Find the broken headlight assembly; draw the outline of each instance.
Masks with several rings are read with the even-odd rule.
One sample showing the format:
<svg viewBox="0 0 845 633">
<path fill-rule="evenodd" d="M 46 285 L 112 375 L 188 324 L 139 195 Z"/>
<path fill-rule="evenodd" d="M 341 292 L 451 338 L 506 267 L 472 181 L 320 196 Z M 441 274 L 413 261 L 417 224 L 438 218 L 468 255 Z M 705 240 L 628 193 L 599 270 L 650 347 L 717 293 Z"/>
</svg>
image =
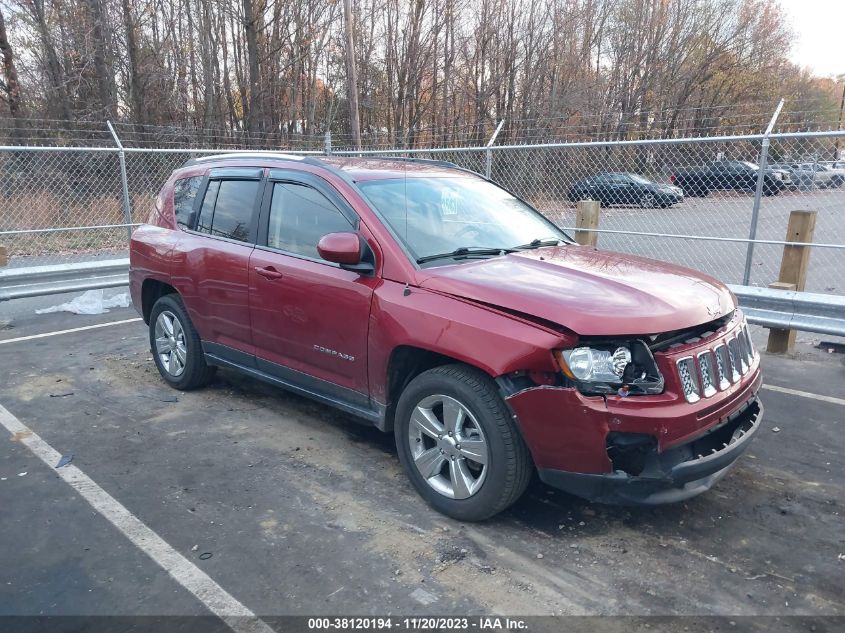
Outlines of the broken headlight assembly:
<svg viewBox="0 0 845 633">
<path fill-rule="evenodd" d="M 571 349 L 555 351 L 555 356 L 563 374 L 580 392 L 589 395 L 599 395 L 616 394 L 621 396 L 663 393 L 664 381 L 649 347 L 640 339 L 617 341 L 583 341 L 588 344 Z"/>
</svg>

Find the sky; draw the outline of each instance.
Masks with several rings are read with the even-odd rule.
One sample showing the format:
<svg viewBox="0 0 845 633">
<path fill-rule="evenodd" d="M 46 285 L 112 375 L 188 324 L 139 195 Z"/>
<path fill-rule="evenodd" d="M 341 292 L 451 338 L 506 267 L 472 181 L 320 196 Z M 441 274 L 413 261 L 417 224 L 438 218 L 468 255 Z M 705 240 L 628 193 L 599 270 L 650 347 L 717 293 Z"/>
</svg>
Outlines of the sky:
<svg viewBox="0 0 845 633">
<path fill-rule="evenodd" d="M 823 76 L 845 74 L 845 4 L 845 0 L 780 0 L 795 33 L 791 57 L 794 62 L 802 66 L 809 66 L 816 75 Z"/>
</svg>

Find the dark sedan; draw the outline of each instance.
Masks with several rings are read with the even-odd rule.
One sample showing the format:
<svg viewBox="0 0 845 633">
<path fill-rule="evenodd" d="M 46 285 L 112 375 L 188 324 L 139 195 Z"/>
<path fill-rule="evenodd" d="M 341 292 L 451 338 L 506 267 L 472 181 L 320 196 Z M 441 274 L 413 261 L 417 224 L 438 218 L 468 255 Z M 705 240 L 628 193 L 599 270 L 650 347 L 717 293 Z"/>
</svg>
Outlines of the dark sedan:
<svg viewBox="0 0 845 633">
<path fill-rule="evenodd" d="M 568 196 L 570 201 L 576 202 L 581 200 L 590 199 L 599 201 L 602 206 L 617 204 L 624 205 L 638 205 L 644 208 L 653 208 L 657 207 L 666 208 L 683 201 L 684 195 L 680 188 L 669 184 L 656 183 L 634 173 L 605 173 L 582 179 L 576 182 L 570 190 Z"/>
</svg>

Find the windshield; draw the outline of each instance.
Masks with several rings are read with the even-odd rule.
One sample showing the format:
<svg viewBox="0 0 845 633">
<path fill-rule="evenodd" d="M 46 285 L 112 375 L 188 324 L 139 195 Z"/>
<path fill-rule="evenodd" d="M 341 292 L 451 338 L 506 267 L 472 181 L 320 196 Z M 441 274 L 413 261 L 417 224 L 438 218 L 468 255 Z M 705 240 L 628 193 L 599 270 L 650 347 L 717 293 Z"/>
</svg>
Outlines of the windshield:
<svg viewBox="0 0 845 633">
<path fill-rule="evenodd" d="M 554 240 L 571 241 L 564 233 L 538 212 L 508 192 L 484 180 L 465 177 L 414 177 L 410 178 L 371 180 L 357 183 L 363 193 L 399 237 L 404 241 L 414 258 L 418 259 L 467 248 L 511 249 L 537 241 Z"/>
</svg>

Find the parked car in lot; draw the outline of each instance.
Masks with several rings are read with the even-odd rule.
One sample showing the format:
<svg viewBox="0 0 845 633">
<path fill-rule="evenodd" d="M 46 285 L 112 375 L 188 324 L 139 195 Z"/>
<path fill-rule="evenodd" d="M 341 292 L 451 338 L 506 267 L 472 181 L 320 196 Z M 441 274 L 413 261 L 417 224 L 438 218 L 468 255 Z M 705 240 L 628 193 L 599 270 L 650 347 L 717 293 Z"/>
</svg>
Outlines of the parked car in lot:
<svg viewBox="0 0 845 633">
<path fill-rule="evenodd" d="M 528 204 L 476 174 L 436 161 L 242 154 L 196 158 L 175 171 L 160 192 L 147 222 L 133 232 L 130 253 L 131 300 L 148 325 L 153 359 L 164 381 L 178 390 L 206 385 L 217 367 L 233 369 L 335 407 L 394 435 L 401 463 L 416 490 L 437 510 L 461 520 L 482 520 L 518 500 L 535 469 L 543 481 L 574 494 L 602 502 L 653 504 L 680 501 L 705 491 L 723 477 L 761 426 L 760 367 L 744 317 L 729 289 L 711 277 L 670 264 L 580 246 Z"/>
<path fill-rule="evenodd" d="M 838 161 L 809 163 L 807 167 L 812 166 L 817 173 L 822 173 L 827 177 L 830 187 L 840 187 L 845 181 L 845 163 Z"/>
<path fill-rule="evenodd" d="M 598 200 L 603 207 L 615 204 L 630 205 L 637 205 L 647 209 L 657 207 L 666 208 L 683 201 L 684 194 L 680 188 L 672 185 L 653 182 L 637 174 L 631 173 L 604 173 L 584 178 L 578 181 L 571 187 L 568 193 L 569 200 L 575 202 L 587 199 Z"/>
<path fill-rule="evenodd" d="M 793 191 L 803 188 L 813 187 L 814 181 L 814 172 L 803 170 L 799 164 L 789 163 L 769 163 L 769 168 L 776 171 L 788 174 L 788 185 L 785 187 L 791 191 Z"/>
<path fill-rule="evenodd" d="M 722 160 L 713 162 L 703 167 L 675 171 L 670 178 L 671 182 L 682 189 L 687 196 L 706 196 L 710 191 L 725 190 L 755 192 L 760 167 L 755 164 L 747 161 Z M 789 180 L 788 172 L 768 168 L 763 175 L 763 195 L 775 195 L 791 184 Z"/>
<path fill-rule="evenodd" d="M 818 188 L 823 188 L 840 187 L 845 181 L 845 173 L 839 173 L 833 168 L 818 163 L 807 162 L 803 163 L 792 163 L 785 165 L 778 164 L 771 167 L 789 168 L 794 175 L 792 180 L 802 185 L 812 185 Z"/>
<path fill-rule="evenodd" d="M 835 171 L 845 171 L 845 161 L 841 160 L 835 161 L 817 161 L 817 163 Z"/>
</svg>

